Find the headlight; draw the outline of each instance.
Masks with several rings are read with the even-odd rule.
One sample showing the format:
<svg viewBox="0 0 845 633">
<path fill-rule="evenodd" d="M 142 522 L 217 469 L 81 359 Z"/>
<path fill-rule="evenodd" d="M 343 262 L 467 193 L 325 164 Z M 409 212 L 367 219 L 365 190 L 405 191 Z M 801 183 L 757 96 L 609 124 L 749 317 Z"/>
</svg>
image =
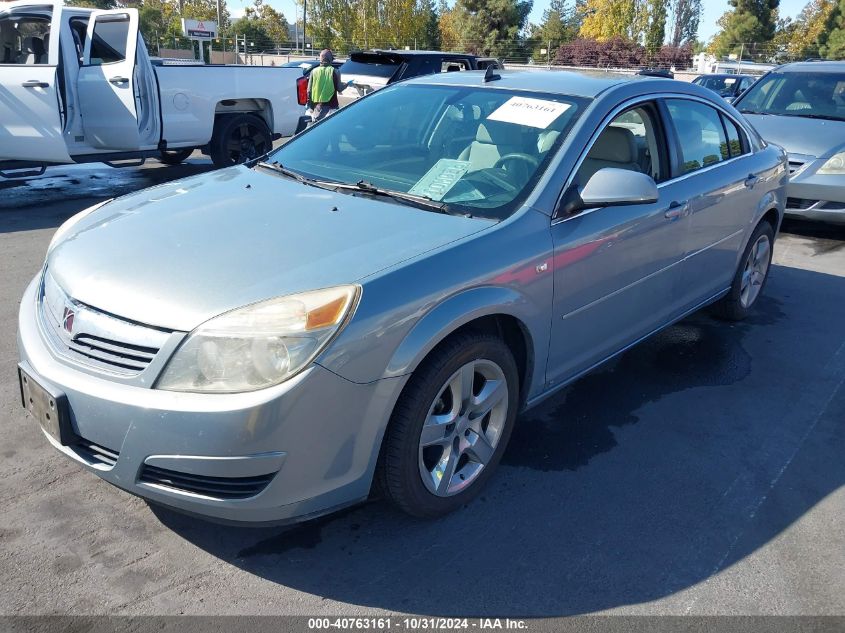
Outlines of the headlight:
<svg viewBox="0 0 845 633">
<path fill-rule="evenodd" d="M 251 391 L 275 385 L 289 378 L 307 366 L 322 350 L 341 328 L 357 299 L 357 286 L 340 286 L 334 288 L 302 293 L 274 299 L 235 310 L 214 318 L 199 327 L 188 336 L 169 361 L 155 388 L 163 390 L 225 393 Z"/>
<path fill-rule="evenodd" d="M 113 200 L 113 198 L 101 202 L 90 207 L 74 215 L 63 223 L 56 231 L 48 247 L 48 253 L 57 245 L 70 229 L 80 221 L 87 216 Z"/>
<path fill-rule="evenodd" d="M 815 173 L 825 175 L 841 175 L 845 174 L 845 152 L 839 152 L 828 159 Z"/>
</svg>

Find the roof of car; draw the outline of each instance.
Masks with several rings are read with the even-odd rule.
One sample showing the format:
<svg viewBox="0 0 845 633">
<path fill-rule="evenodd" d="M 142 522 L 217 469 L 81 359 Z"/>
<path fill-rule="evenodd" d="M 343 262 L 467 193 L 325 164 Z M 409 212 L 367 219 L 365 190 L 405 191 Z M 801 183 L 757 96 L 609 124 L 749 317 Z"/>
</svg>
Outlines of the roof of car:
<svg viewBox="0 0 845 633">
<path fill-rule="evenodd" d="M 675 80 L 639 75 L 634 75 L 596 71 L 577 72 L 538 70 L 497 70 L 496 74 L 501 78 L 484 84 L 485 71 L 467 71 L 427 75 L 407 80 L 408 83 L 447 85 L 480 85 L 494 88 L 557 93 L 575 96 L 594 97 L 611 87 L 632 82 L 642 83 L 643 90 L 662 91 Z"/>
<path fill-rule="evenodd" d="M 823 72 L 840 73 L 845 72 L 845 61 L 810 61 L 806 62 L 797 62 L 786 64 L 777 68 L 778 71 L 795 72 L 812 72 L 816 73 Z"/>
<path fill-rule="evenodd" d="M 425 50 L 411 50 L 397 49 L 393 50 L 387 49 L 371 49 L 373 50 L 357 51 L 363 53 L 378 53 L 393 54 L 405 56 L 458 56 L 468 58 L 476 57 L 475 55 L 455 52 L 449 52 Z"/>
<path fill-rule="evenodd" d="M 752 78 L 756 78 L 756 76 L 747 74 L 725 73 L 708 73 L 700 75 L 695 79 L 708 78 L 712 77 L 715 78 L 728 78 L 733 77 Z"/>
</svg>

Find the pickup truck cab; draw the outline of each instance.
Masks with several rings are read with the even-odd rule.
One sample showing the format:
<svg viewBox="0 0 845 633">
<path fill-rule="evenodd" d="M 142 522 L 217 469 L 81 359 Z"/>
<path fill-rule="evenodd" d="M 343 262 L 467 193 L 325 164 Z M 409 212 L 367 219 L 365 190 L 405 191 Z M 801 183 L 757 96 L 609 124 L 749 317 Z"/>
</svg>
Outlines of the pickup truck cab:
<svg viewBox="0 0 845 633">
<path fill-rule="evenodd" d="M 183 161 L 195 148 L 202 148 L 218 166 L 228 166 L 259 156 L 271 150 L 273 138 L 295 134 L 305 110 L 298 102 L 296 80 L 302 75 L 299 69 L 191 64 L 170 65 L 150 59 L 138 28 L 137 9 L 97 10 L 64 6 L 59 2 L 28 1 L 6 3 L 0 9 L 0 94 L 5 102 L 0 120 L 0 176 L 31 175 L 33 167 L 42 171 L 48 165 L 97 161 L 108 163 L 156 156 L 171 165 Z"/>
<path fill-rule="evenodd" d="M 469 54 L 433 51 L 387 50 L 372 50 L 351 53 L 348 60 L 339 68 L 343 81 L 354 80 L 353 84 L 340 93 L 339 101 L 342 106 L 364 95 L 390 84 L 413 77 L 448 72 L 475 70 L 485 70 L 489 67 L 503 68 L 496 58 L 482 58 Z"/>
</svg>

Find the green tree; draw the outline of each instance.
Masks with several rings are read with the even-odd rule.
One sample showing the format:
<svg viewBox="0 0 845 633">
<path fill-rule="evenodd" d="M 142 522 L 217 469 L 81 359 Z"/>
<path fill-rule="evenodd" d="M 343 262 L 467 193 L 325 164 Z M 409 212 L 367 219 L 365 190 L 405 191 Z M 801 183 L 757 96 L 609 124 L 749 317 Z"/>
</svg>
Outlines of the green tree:
<svg viewBox="0 0 845 633">
<path fill-rule="evenodd" d="M 505 57 L 514 52 L 514 47 L 520 33 L 525 25 L 532 6 L 532 0 L 457 0 L 453 10 L 455 29 L 463 41 L 462 49 L 468 52 Z"/>
<path fill-rule="evenodd" d="M 767 58 L 771 52 L 770 45 L 774 39 L 778 14 L 779 0 L 728 0 L 732 9 L 722 15 L 718 22 L 721 30 L 715 37 L 711 45 L 712 52 L 718 56 L 747 52 L 752 56 Z"/>
<path fill-rule="evenodd" d="M 667 9 L 666 0 L 648 0 L 648 24 L 645 35 L 645 48 L 649 54 L 653 54 L 659 51 L 664 44 L 667 15 Z"/>
<path fill-rule="evenodd" d="M 670 32 L 669 42 L 672 46 L 677 47 L 687 43 L 696 44 L 702 8 L 701 0 L 671 0 L 671 9 Z"/>
</svg>

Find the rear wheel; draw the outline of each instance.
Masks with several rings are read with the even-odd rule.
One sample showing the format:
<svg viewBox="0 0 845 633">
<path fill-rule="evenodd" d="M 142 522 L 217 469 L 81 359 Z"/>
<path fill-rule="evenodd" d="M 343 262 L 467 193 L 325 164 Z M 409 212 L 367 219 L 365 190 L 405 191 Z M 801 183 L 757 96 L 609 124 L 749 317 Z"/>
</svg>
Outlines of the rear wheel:
<svg viewBox="0 0 845 633">
<path fill-rule="evenodd" d="M 408 514 L 423 517 L 435 517 L 456 509 L 474 497 L 493 473 L 509 440 L 516 415 L 518 399 L 518 372 L 512 353 L 500 338 L 485 333 L 464 333 L 448 341 L 438 349 L 414 372 L 395 409 L 385 436 L 378 472 L 379 482 L 387 497 Z"/>
<path fill-rule="evenodd" d="M 748 243 L 740 262 L 728 294 L 713 306 L 716 315 L 729 320 L 737 321 L 746 318 L 761 295 L 768 277 L 772 256 L 774 240 L 774 229 L 768 222 L 764 221 L 758 225 Z"/>
<path fill-rule="evenodd" d="M 272 149 L 272 135 L 265 121 L 257 115 L 250 114 L 220 116 L 215 123 L 213 135 L 210 144 L 210 155 L 213 162 L 217 167 L 225 167 L 246 162 L 264 155 Z"/>
<path fill-rule="evenodd" d="M 185 149 L 161 150 L 159 160 L 163 163 L 169 165 L 178 165 L 184 162 L 193 152 L 193 148 L 183 148 Z"/>
</svg>

